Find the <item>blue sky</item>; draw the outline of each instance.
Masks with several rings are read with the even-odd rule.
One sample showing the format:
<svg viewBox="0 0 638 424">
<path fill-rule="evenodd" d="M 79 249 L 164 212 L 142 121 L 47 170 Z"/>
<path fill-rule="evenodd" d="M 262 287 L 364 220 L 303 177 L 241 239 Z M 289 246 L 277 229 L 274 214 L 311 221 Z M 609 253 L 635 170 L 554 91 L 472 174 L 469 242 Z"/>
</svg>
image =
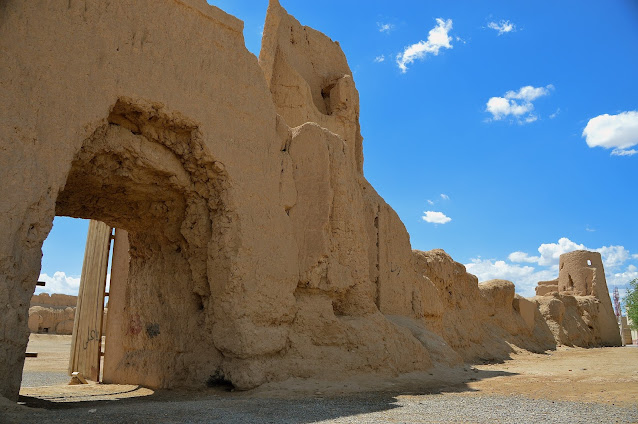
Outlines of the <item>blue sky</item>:
<svg viewBox="0 0 638 424">
<path fill-rule="evenodd" d="M 339 41 L 346 54 L 360 94 L 366 177 L 400 216 L 409 231 L 414 249 L 443 248 L 482 280 L 501 277 L 515 282 L 520 293 L 530 296 L 537 281 L 557 277 L 558 254 L 579 248 L 598 249 L 603 255 L 610 289 L 638 277 L 638 205 L 636 185 L 638 174 L 638 24 L 638 2 L 632 0 L 515 2 L 511 1 L 321 1 L 280 0 L 283 6 L 297 19 Z M 50 276 L 59 271 L 61 281 L 80 274 L 87 225 L 56 218 L 53 232 L 45 244 L 42 272 Z M 213 4 L 245 21 L 246 48 L 258 56 L 268 0 L 208 0 Z"/>
</svg>

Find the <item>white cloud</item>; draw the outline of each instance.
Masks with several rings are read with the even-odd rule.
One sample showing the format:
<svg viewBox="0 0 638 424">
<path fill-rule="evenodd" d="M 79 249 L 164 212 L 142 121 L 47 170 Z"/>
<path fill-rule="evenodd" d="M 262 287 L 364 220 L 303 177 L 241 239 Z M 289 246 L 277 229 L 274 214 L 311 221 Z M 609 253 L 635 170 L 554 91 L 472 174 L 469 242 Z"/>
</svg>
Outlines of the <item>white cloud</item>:
<svg viewBox="0 0 638 424">
<path fill-rule="evenodd" d="M 434 205 L 435 202 L 429 199 L 428 198 L 427 203 L 430 205 Z"/>
<path fill-rule="evenodd" d="M 440 194 L 440 197 L 444 200 L 448 200 L 451 198 L 448 195 L 444 194 Z"/>
<path fill-rule="evenodd" d="M 629 265 L 625 271 L 606 275 L 607 284 L 610 289 L 615 286 L 621 287 L 627 285 L 631 281 L 638 278 L 638 268 L 634 265 Z"/>
<path fill-rule="evenodd" d="M 509 100 L 503 97 L 491 97 L 486 104 L 486 110 L 492 114 L 494 120 L 499 120 L 509 115 L 519 116 L 531 111 L 534 107 L 531 103 L 520 105 L 513 100 Z"/>
<path fill-rule="evenodd" d="M 540 257 L 536 256 L 530 256 L 526 253 L 518 251 L 514 252 L 512 252 L 508 257 L 509 261 L 516 263 L 526 262 L 529 263 L 537 263 L 540 259 Z"/>
<path fill-rule="evenodd" d="M 538 121 L 538 116 L 536 115 L 531 114 L 523 120 L 525 121 L 523 122 L 527 123 L 531 123 L 536 121 L 537 119 Z"/>
<path fill-rule="evenodd" d="M 555 243 L 543 243 L 538 249 L 540 256 L 533 256 L 521 251 L 512 252 L 508 257 L 509 262 L 494 259 L 486 260 L 480 258 L 472 259 L 470 264 L 466 264 L 468 271 L 476 275 L 482 281 L 496 278 L 509 280 L 515 283 L 518 292 L 525 296 L 533 296 L 535 288 L 538 282 L 557 278 L 559 272 L 558 267 L 560 255 L 576 250 L 586 250 L 595 251 L 601 254 L 606 273 L 608 287 L 625 285 L 634 278 L 638 278 L 638 264 L 626 262 L 638 259 L 638 254 L 631 254 L 624 246 L 612 245 L 593 249 L 574 242 L 564 236 Z M 625 270 L 620 269 L 627 264 Z M 520 266 L 519 263 L 527 263 Z"/>
<path fill-rule="evenodd" d="M 556 108 L 558 109 L 548 117 L 551 119 L 552 119 L 556 118 L 559 115 L 561 111 L 560 108 Z"/>
<path fill-rule="evenodd" d="M 542 266 L 558 265 L 560 256 L 562 254 L 577 250 L 588 250 L 583 244 L 577 244 L 565 237 L 558 239 L 558 243 L 544 243 L 537 249 L 541 256 L 539 259 L 538 264 Z"/>
<path fill-rule="evenodd" d="M 540 97 L 547 96 L 554 87 L 551 84 L 544 87 L 523 86 L 517 91 L 508 91 L 503 97 L 491 97 L 486 104 L 486 111 L 492 114 L 492 120 L 501 120 L 509 116 L 516 118 L 519 123 L 530 123 L 537 120 L 538 116 L 532 113 L 534 106 L 532 102 Z"/>
<path fill-rule="evenodd" d="M 585 230 L 588 232 L 594 232 L 597 231 L 593 228 L 588 227 L 590 226 L 586 226 Z"/>
<path fill-rule="evenodd" d="M 452 219 L 448 217 L 443 213 L 442 212 L 430 211 L 425 211 L 423 216 L 422 217 L 423 220 L 429 223 L 440 224 L 445 224 L 451 221 Z"/>
<path fill-rule="evenodd" d="M 46 274 L 40 274 L 39 281 L 43 281 L 47 284 L 43 287 L 38 286 L 36 289 L 36 294 L 45 292 L 51 294 L 56 293 L 74 295 L 78 294 L 80 283 L 80 277 L 67 276 L 65 272 L 59 271 L 56 271 L 52 277 Z"/>
<path fill-rule="evenodd" d="M 437 56 L 441 48 L 450 49 L 454 46 L 451 45 L 452 38 L 447 33 L 451 31 L 453 23 L 451 19 L 444 20 L 440 18 L 436 18 L 437 26 L 430 30 L 427 41 L 420 41 L 405 48 L 403 53 L 399 53 L 396 60 L 399 67 L 403 73 L 407 72 L 407 66 L 417 60 L 423 60 L 429 54 Z"/>
<path fill-rule="evenodd" d="M 509 91 L 505 94 L 505 98 L 510 99 L 516 99 L 523 100 L 527 102 L 531 102 L 535 100 L 540 97 L 545 96 L 550 94 L 550 90 L 554 89 L 554 85 L 550 84 L 545 87 L 540 87 L 526 86 L 522 87 L 517 91 Z"/>
<path fill-rule="evenodd" d="M 383 23 L 377 22 L 377 27 L 378 25 L 379 32 L 386 33 L 390 33 L 395 27 L 395 25 L 390 23 Z"/>
<path fill-rule="evenodd" d="M 471 264 L 466 264 L 467 271 L 477 276 L 481 282 L 493 279 L 502 279 L 511 281 L 515 284 L 517 293 L 529 297 L 535 295 L 535 287 L 539 281 L 550 280 L 556 278 L 558 274 L 558 269 L 552 269 L 538 270 L 531 266 L 514 265 L 506 263 L 505 261 L 475 258 L 471 260 Z"/>
<path fill-rule="evenodd" d="M 515 262 L 535 262 L 542 266 L 558 265 L 559 261 L 560 255 L 577 250 L 586 250 L 595 251 L 601 253 L 602 259 L 605 267 L 613 268 L 623 264 L 630 258 L 630 253 L 622 246 L 605 246 L 593 249 L 589 248 L 582 244 L 578 244 L 563 236 L 557 243 L 543 243 L 538 249 L 541 257 L 533 256 L 529 256 L 523 252 L 513 252 L 509 257 L 510 261 Z"/>
<path fill-rule="evenodd" d="M 600 252 L 605 266 L 610 268 L 619 266 L 626 262 L 630 257 L 630 253 L 622 246 L 605 246 L 600 248 L 592 250 Z"/>
<path fill-rule="evenodd" d="M 376 63 L 380 63 L 385 61 L 385 57 L 384 55 L 380 55 L 380 56 L 375 57 L 374 62 Z"/>
<path fill-rule="evenodd" d="M 638 145 L 638 111 L 627 111 L 615 115 L 603 114 L 589 120 L 588 123 L 583 131 L 582 136 L 586 138 L 586 142 L 589 147 L 602 147 L 606 149 L 614 149 L 611 155 L 624 156 L 631 156 L 637 152 L 634 150 L 627 150 L 632 147 Z"/>
<path fill-rule="evenodd" d="M 618 149 L 614 149 L 611 153 L 612 156 L 631 156 L 637 153 L 638 153 L 638 151 L 634 149 L 626 150 Z"/>
<path fill-rule="evenodd" d="M 497 31 L 499 36 L 503 34 L 511 32 L 516 30 L 516 25 L 508 20 L 502 20 L 497 23 L 498 22 L 489 22 L 488 24 L 488 28 L 493 29 Z"/>
</svg>

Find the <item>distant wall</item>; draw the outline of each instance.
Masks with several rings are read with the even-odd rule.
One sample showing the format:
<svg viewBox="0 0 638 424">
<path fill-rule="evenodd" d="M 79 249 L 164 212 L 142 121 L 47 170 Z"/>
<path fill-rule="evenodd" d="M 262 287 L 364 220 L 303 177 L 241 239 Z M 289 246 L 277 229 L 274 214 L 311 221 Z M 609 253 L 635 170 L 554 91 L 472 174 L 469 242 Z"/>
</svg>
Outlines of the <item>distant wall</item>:
<svg viewBox="0 0 638 424">
<path fill-rule="evenodd" d="M 30 306 L 38 306 L 56 308 L 63 308 L 70 307 L 75 308 L 77 303 L 77 296 L 68 295 L 64 294 L 54 294 L 43 293 L 32 296 Z"/>
<path fill-rule="evenodd" d="M 77 301 L 77 296 L 62 294 L 54 294 L 43 293 L 32 296 L 29 311 L 28 325 L 30 333 L 43 333 L 68 335 L 72 334 L 75 314 L 75 309 Z"/>
<path fill-rule="evenodd" d="M 75 314 L 75 308 L 69 307 L 64 308 L 58 307 L 52 307 L 32 306 L 29 310 L 28 326 L 31 333 L 40 333 L 57 334 L 70 335 L 73 331 L 73 325 Z"/>
</svg>

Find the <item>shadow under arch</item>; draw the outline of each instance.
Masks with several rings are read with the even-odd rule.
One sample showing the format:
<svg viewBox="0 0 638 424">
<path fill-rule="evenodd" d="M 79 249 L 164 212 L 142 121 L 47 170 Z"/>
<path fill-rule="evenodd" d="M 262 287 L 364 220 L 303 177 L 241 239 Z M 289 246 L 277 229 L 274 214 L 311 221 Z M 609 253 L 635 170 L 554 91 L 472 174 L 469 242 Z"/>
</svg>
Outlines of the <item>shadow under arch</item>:
<svg viewBox="0 0 638 424">
<path fill-rule="evenodd" d="M 105 124 L 98 127 L 82 144 L 75 156 L 63 190 L 57 195 L 55 215 L 98 220 L 129 232 L 130 264 L 124 304 L 117 309 L 123 313 L 118 342 L 121 352 L 112 382 L 143 385 L 159 388 L 193 385 L 193 369 L 215 370 L 224 358 L 215 347 L 212 338 L 214 288 L 223 287 L 229 276 L 234 240 L 237 235 L 228 186 L 228 177 L 222 164 L 216 161 L 208 150 L 197 124 L 177 113 L 168 113 L 160 104 L 121 98 L 114 105 Z M 209 374 L 203 373 L 204 382 Z"/>
</svg>

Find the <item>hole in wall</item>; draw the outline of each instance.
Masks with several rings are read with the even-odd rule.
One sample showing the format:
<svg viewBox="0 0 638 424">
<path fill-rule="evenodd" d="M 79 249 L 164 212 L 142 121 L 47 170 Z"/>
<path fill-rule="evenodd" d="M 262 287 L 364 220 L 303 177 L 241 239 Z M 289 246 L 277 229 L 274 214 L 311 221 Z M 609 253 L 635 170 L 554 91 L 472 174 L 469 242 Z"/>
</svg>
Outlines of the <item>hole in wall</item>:
<svg viewBox="0 0 638 424">
<path fill-rule="evenodd" d="M 334 83 L 326 86 L 322 88 L 321 93 L 324 102 L 325 108 L 326 113 L 324 114 L 330 115 L 332 114 L 331 95 L 332 88 L 336 87 Z"/>
</svg>

